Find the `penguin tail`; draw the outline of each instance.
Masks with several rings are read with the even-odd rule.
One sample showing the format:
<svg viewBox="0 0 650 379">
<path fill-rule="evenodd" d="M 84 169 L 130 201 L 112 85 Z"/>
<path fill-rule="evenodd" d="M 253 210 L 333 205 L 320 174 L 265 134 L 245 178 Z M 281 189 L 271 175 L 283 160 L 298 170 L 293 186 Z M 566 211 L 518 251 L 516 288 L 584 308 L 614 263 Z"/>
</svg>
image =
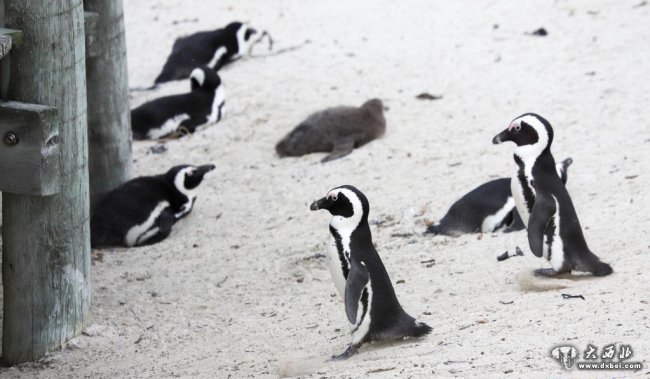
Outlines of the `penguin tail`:
<svg viewBox="0 0 650 379">
<path fill-rule="evenodd" d="M 596 276 L 605 276 L 609 275 L 613 273 L 613 268 L 608 264 L 603 262 L 594 254 L 588 250 L 586 256 L 580 257 L 583 258 L 579 260 L 579 264 L 577 268 L 580 271 L 589 272 Z"/>
<path fill-rule="evenodd" d="M 608 264 L 601 261 L 599 261 L 595 266 L 593 272 L 592 270 L 592 274 L 595 276 L 605 276 L 609 275 L 613 273 L 613 271 L 612 267 Z"/>
<path fill-rule="evenodd" d="M 416 320 L 413 326 L 410 331 L 409 336 L 415 338 L 422 337 L 429 334 L 432 330 L 430 326 L 425 323 Z"/>
<path fill-rule="evenodd" d="M 435 234 L 433 235 L 443 234 L 439 224 L 433 224 L 429 226 L 428 226 L 424 233 L 427 234 Z"/>
</svg>

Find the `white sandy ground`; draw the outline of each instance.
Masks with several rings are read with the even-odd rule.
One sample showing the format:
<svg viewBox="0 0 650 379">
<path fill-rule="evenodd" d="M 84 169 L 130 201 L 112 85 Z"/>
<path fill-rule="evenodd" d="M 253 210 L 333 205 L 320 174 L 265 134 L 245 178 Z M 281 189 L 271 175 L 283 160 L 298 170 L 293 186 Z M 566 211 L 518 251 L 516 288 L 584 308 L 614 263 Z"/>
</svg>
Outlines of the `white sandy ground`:
<svg viewBox="0 0 650 379">
<path fill-rule="evenodd" d="M 168 151 L 160 155 L 146 153 L 155 142 L 134 142 L 135 175 L 157 174 L 178 163 L 214 163 L 218 168 L 205 178 L 193 214 L 175 226 L 170 239 L 151 247 L 97 251 L 93 271 L 93 323 L 86 334 L 36 364 L 0 369 L 1 377 L 278 377 L 280 367 L 309 366 L 304 377 L 646 377 L 650 376 L 649 262 L 648 168 L 650 164 L 650 5 L 636 7 L 642 0 L 578 1 L 337 1 L 125 1 L 130 87 L 150 85 L 177 36 L 224 25 L 233 20 L 248 20 L 272 33 L 278 49 L 312 41 L 301 49 L 271 57 L 242 60 L 221 72 L 227 95 L 226 119 L 189 137 L 167 143 Z M 568 186 L 591 249 L 616 270 L 611 277 L 569 281 L 571 288 L 541 292 L 522 291 L 516 277 L 548 264 L 528 253 L 525 233 L 457 237 L 420 237 L 427 221 L 437 220 L 460 195 L 489 179 L 511 175 L 513 144 L 493 146 L 490 140 L 516 116 L 531 110 L 546 116 L 555 127 L 554 157 L 573 157 Z M 421 340 L 362 347 L 360 354 L 343 363 L 311 364 L 344 350 L 350 339 L 343 308 L 322 258 L 328 234 L 328 213 L 308 211 L 310 202 L 340 184 L 353 184 L 366 193 L 371 203 L 370 220 L 384 222 L 372 228 L 374 240 L 405 310 L 433 327 L 431 335 Z M 320 165 L 323 154 L 279 160 L 273 145 L 310 112 L 339 104 L 359 104 L 373 96 L 385 100 L 388 134 L 341 160 Z M 640 371 L 566 372 L 548 355 L 552 346 L 569 343 L 583 351 L 588 344 L 628 343 L 645 367 Z M 133 92 L 133 106 L 161 94 L 186 91 L 190 84 L 178 81 L 155 92 Z M 498 263 L 495 256 L 520 245 L 527 255 Z M 445 96 L 436 102 L 414 99 L 424 91 Z M 549 31 L 547 38 L 525 35 L 541 26 Z M 562 300 L 561 293 L 582 294 L 586 299 Z M 415 233 L 410 237 L 390 237 L 394 233 Z"/>
</svg>

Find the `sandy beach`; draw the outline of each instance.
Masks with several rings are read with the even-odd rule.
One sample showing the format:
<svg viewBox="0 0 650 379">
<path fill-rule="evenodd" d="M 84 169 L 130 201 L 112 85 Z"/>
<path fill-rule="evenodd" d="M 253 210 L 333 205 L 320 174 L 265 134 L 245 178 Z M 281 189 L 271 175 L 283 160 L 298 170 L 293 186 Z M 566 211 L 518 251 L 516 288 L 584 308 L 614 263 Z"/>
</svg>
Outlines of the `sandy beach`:
<svg viewBox="0 0 650 379">
<path fill-rule="evenodd" d="M 134 175 L 158 174 L 177 164 L 215 164 L 217 169 L 205 176 L 192 214 L 176 225 L 167 241 L 145 248 L 93 250 L 93 324 L 80 336 L 38 362 L 0 370 L 0 377 L 215 377 L 219 378 L 276 377 L 282 373 L 312 378 L 535 377 L 646 377 L 650 376 L 649 260 L 650 106 L 650 4 L 640 0 L 476 1 L 472 2 L 367 0 L 314 2 L 293 0 L 264 1 L 124 0 L 130 88 L 151 86 L 177 37 L 243 20 L 260 30 L 268 30 L 283 53 L 269 55 L 261 44 L 250 56 L 219 71 L 226 93 L 225 119 L 184 138 L 165 142 L 166 152 L 156 155 L 149 150 L 160 142 L 133 142 Z M 532 270 L 549 265 L 529 252 L 525 231 L 453 237 L 421 235 L 427 224 L 439 220 L 455 200 L 481 183 L 514 173 L 513 144 L 492 145 L 492 138 L 517 116 L 530 111 L 544 115 L 555 128 L 552 152 L 557 160 L 573 157 L 567 185 L 591 250 L 614 268 L 614 275 L 602 278 L 582 277 L 551 281 L 563 289 L 535 291 L 526 278 Z M 329 213 L 308 211 L 310 203 L 338 185 L 353 184 L 369 197 L 372 237 L 405 310 L 434 328 L 425 339 L 363 346 L 358 355 L 342 362 L 321 362 L 345 349 L 350 339 L 345 311 L 325 264 Z M 274 144 L 310 113 L 334 105 L 358 105 L 377 96 L 386 105 L 387 134 L 339 160 L 321 165 L 322 154 L 279 159 Z M 574 345 L 582 353 L 590 343 L 600 350 L 612 343 L 631 346 L 635 354 L 628 360 L 644 363 L 640 371 L 566 371 L 549 353 L 557 345 Z M 189 91 L 189 81 L 177 81 L 153 91 L 131 91 L 132 107 L 162 95 Z M 519 245 L 526 255 L 497 263 L 496 256 Z M 443 97 L 438 100 L 415 99 L 424 92 Z M 541 26 L 549 32 L 547 36 L 529 35 Z M 564 299 L 562 293 L 585 297 Z"/>
</svg>

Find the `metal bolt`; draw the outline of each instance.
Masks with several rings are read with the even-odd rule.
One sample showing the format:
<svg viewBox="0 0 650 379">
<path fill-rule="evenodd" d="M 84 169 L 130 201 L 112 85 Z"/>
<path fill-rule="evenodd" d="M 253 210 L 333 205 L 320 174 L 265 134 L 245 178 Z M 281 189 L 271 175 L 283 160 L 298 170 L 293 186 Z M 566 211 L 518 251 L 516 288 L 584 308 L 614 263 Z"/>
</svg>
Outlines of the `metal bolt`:
<svg viewBox="0 0 650 379">
<path fill-rule="evenodd" d="M 9 146 L 13 146 L 19 143 L 19 139 L 18 135 L 14 132 L 12 131 L 8 131 L 4 136 L 3 140 L 5 144 Z"/>
</svg>

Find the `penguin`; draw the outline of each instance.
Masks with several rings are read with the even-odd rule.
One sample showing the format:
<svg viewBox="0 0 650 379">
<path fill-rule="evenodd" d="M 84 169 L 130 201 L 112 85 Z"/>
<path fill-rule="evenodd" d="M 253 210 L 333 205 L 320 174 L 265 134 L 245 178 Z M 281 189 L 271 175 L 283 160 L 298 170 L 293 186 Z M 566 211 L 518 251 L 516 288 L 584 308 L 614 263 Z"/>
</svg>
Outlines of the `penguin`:
<svg viewBox="0 0 650 379">
<path fill-rule="evenodd" d="M 430 326 L 417 320 L 405 312 L 399 303 L 387 272 L 373 244 L 370 228 L 368 223 L 369 203 L 365 195 L 353 186 L 345 185 L 333 189 L 323 198 L 312 203 L 310 207 L 312 211 L 326 209 L 332 216 L 329 229 L 331 236 L 328 252 L 329 269 L 338 292 L 345 304 L 345 309 L 351 331 L 352 341 L 344 353 L 331 357 L 336 360 L 346 359 L 355 354 L 363 343 L 382 340 L 393 340 L 409 337 L 421 337 L 427 335 L 432 330 Z"/>
<path fill-rule="evenodd" d="M 137 140 L 148 139 L 157 139 L 171 135 L 178 132 L 193 133 L 197 127 L 218 122 L 225 115 L 225 93 L 218 73 L 204 66 L 195 68 L 190 75 L 191 92 L 187 93 L 162 97 L 145 103 L 131 111 L 131 121 L 133 138 Z"/>
<path fill-rule="evenodd" d="M 124 246 L 128 247 L 148 245 L 162 241 L 169 236 L 173 224 L 190 214 L 197 199 L 196 189 L 202 181 L 205 174 L 213 170 L 215 166 L 210 164 L 200 166 L 181 165 L 173 167 L 166 173 L 161 175 L 140 177 L 130 180 L 107 194 L 94 209 L 91 219 L 91 247 Z"/>
<path fill-rule="evenodd" d="M 232 22 L 225 27 L 210 31 L 204 31 L 176 39 L 173 45 L 172 50 L 159 74 L 154 81 L 154 86 L 166 82 L 187 78 L 195 67 L 205 65 L 213 70 L 217 71 L 227 64 L 242 57 L 254 43 L 259 41 L 263 36 L 269 34 L 265 32 L 256 42 L 251 41 L 258 31 L 241 22 Z"/>
<path fill-rule="evenodd" d="M 510 232 L 523 230 L 525 227 L 515 207 L 515 202 L 512 195 L 510 187 L 511 178 L 499 178 L 483 184 L 466 194 L 454 203 L 442 219 L 436 224 L 429 226 L 425 232 L 438 235 L 458 236 L 467 233 L 491 233 L 499 231 Z M 565 185 L 568 177 L 568 167 L 574 162 L 570 157 L 556 165 L 557 174 Z"/>
<path fill-rule="evenodd" d="M 276 145 L 276 151 L 280 157 L 290 156 L 295 157 L 316 152 L 330 152 L 327 156 L 322 159 L 323 163 L 344 157 L 351 153 L 355 147 L 359 147 L 371 141 L 384 135 L 386 127 L 386 123 L 383 113 L 383 105 L 380 99 L 372 99 L 365 102 L 361 107 L 341 106 L 330 108 L 314 113 L 309 116 L 297 126 Z"/>
<path fill-rule="evenodd" d="M 555 169 L 555 162 L 551 150 L 554 133 L 550 123 L 540 115 L 533 113 L 526 113 L 514 119 L 506 129 L 493 138 L 493 143 L 498 144 L 508 141 L 514 142 L 517 146 L 514 153 L 514 159 L 517 165 L 517 169 L 511 181 L 511 189 L 517 209 L 527 230 L 529 246 L 532 252 L 538 257 L 547 259 L 551 263 L 551 268 L 535 270 L 536 276 L 554 276 L 565 273 L 569 273 L 573 270 L 590 273 L 596 276 L 606 276 L 613 272 L 610 265 L 601 261 L 587 246 L 577 215 L 570 196 Z"/>
</svg>

